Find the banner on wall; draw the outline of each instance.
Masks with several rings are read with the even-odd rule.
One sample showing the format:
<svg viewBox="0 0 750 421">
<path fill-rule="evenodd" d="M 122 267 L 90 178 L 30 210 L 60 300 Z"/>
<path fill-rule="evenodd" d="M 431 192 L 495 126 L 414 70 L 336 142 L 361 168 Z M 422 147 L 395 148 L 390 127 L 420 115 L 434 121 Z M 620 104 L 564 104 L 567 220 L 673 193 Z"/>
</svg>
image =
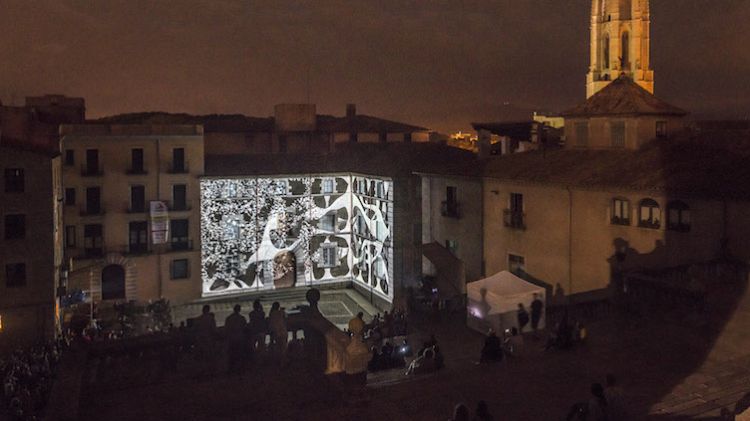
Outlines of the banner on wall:
<svg viewBox="0 0 750 421">
<path fill-rule="evenodd" d="M 168 243 L 169 237 L 169 217 L 168 208 L 165 202 L 161 201 L 150 201 L 150 217 L 151 221 L 152 243 L 155 244 L 164 244 Z"/>
</svg>

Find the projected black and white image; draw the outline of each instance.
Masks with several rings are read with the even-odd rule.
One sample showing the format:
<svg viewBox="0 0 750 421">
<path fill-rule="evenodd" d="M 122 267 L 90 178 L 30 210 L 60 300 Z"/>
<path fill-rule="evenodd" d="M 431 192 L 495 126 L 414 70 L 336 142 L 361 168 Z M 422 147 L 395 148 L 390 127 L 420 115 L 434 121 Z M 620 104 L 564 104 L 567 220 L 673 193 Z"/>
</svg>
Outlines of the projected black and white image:
<svg viewBox="0 0 750 421">
<path fill-rule="evenodd" d="M 235 293 L 250 290 L 275 289 L 353 281 L 388 301 L 392 301 L 392 256 L 393 193 L 391 180 L 351 174 L 332 174 L 258 178 L 208 178 L 201 181 L 201 219 L 203 296 Z"/>
</svg>

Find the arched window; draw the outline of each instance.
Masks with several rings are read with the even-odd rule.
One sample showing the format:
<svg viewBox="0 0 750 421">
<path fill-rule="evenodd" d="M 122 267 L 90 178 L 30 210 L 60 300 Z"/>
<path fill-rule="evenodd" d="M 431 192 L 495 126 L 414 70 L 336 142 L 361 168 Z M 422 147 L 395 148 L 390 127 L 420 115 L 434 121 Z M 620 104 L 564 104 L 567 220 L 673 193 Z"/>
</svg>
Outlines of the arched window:
<svg viewBox="0 0 750 421">
<path fill-rule="evenodd" d="M 621 65 L 623 70 L 630 68 L 629 51 L 629 36 L 628 32 L 623 32 L 621 40 Z"/>
<path fill-rule="evenodd" d="M 108 300 L 125 299 L 125 269 L 120 265 L 112 264 L 103 268 L 102 273 L 101 284 L 102 300 Z"/>
<path fill-rule="evenodd" d="M 670 230 L 685 232 L 690 231 L 691 224 L 689 207 L 683 201 L 671 201 L 667 207 L 667 228 Z"/>
<path fill-rule="evenodd" d="M 610 67 L 610 39 L 608 34 L 605 34 L 603 41 L 603 52 L 602 57 L 603 61 L 602 66 L 603 64 L 603 69 L 609 69 Z"/>
<path fill-rule="evenodd" d="M 611 223 L 618 225 L 630 225 L 630 205 L 628 200 L 623 198 L 614 198 L 612 201 Z"/>
<path fill-rule="evenodd" d="M 640 227 L 656 229 L 660 228 L 661 218 L 660 208 L 657 202 L 652 199 L 643 199 L 639 205 L 639 225 Z"/>
</svg>

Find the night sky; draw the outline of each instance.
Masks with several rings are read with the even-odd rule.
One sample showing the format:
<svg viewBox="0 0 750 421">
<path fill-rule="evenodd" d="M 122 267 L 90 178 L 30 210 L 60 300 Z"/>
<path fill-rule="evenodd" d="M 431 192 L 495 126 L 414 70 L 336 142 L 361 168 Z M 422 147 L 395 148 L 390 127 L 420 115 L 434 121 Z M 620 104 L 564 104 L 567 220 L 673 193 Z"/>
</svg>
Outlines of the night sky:
<svg viewBox="0 0 750 421">
<path fill-rule="evenodd" d="M 585 78 L 588 62 L 590 0 L 501 0 L 487 1 L 399 0 L 347 0 L 333 1 L 245 0 L 120 1 L 0 0 L 0 96 L 5 104 L 21 104 L 24 96 L 54 93 L 86 97 L 89 118 L 124 112 L 157 110 L 196 113 L 240 113 L 257 116 L 271 116 L 274 104 L 289 102 L 317 102 L 319 113 L 343 115 L 346 103 L 357 103 L 359 112 L 425 126 L 445 132 L 470 128 L 469 122 L 521 118 L 533 110 L 561 111 L 585 99 Z M 750 116 L 750 36 L 746 30 L 750 17 L 750 0 L 652 0 L 652 55 L 657 95 L 703 118 Z"/>
</svg>

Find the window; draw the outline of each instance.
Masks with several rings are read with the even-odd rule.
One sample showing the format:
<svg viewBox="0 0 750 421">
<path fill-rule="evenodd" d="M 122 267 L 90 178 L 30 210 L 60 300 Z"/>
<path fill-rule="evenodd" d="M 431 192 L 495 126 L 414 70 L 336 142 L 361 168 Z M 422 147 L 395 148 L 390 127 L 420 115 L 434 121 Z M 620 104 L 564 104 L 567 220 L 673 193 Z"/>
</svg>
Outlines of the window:
<svg viewBox="0 0 750 421">
<path fill-rule="evenodd" d="M 26 268 L 25 263 L 15 263 L 11 264 L 5 264 L 6 283 L 6 287 L 11 288 L 22 287 L 26 285 Z"/>
<path fill-rule="evenodd" d="M 187 210 L 186 191 L 186 184 L 177 184 L 172 186 L 172 191 L 173 207 L 172 205 L 173 210 Z M 235 197 L 236 195 L 236 187 L 235 189 Z"/>
<path fill-rule="evenodd" d="M 95 175 L 99 173 L 99 155 L 97 149 L 86 149 L 86 160 L 85 175 Z"/>
<path fill-rule="evenodd" d="M 189 250 L 189 227 L 187 219 L 175 219 L 170 221 L 171 237 L 171 245 L 173 250 Z"/>
<path fill-rule="evenodd" d="M 5 171 L 5 193 L 22 193 L 25 189 L 24 170 L 16 168 L 6 168 Z"/>
<path fill-rule="evenodd" d="M 457 199 L 457 188 L 454 186 L 446 186 L 446 200 L 442 204 L 442 215 L 448 217 L 459 218 L 459 205 Z"/>
<path fill-rule="evenodd" d="M 144 253 L 148 251 L 148 246 L 147 221 L 137 221 L 129 223 L 129 253 Z"/>
<path fill-rule="evenodd" d="M 628 69 L 630 68 L 629 55 L 629 36 L 628 32 L 623 32 L 621 39 L 621 64 L 622 70 Z"/>
<path fill-rule="evenodd" d="M 330 178 L 326 178 L 322 180 L 322 193 L 327 194 L 333 193 L 334 191 L 334 179 Z"/>
<path fill-rule="evenodd" d="M 172 260 L 170 274 L 171 272 L 171 279 L 185 279 L 189 277 L 189 259 L 176 259 Z"/>
<path fill-rule="evenodd" d="M 337 252 L 338 252 L 336 244 L 323 244 L 321 247 L 322 260 L 321 267 L 330 268 L 338 266 Z"/>
<path fill-rule="evenodd" d="M 320 220 L 320 229 L 324 231 L 334 232 L 336 227 L 336 213 L 328 213 L 330 214 L 323 215 Z"/>
<path fill-rule="evenodd" d="M 90 187 L 86 189 L 86 214 L 93 215 L 101 213 L 101 191 L 99 187 Z"/>
<path fill-rule="evenodd" d="M 186 172 L 185 157 L 185 153 L 184 148 L 173 148 L 172 167 L 172 172 L 177 173 L 182 173 Z"/>
<path fill-rule="evenodd" d="M 23 239 L 25 236 L 25 215 L 19 214 L 10 214 L 5 216 L 4 220 L 5 232 L 5 239 Z"/>
<path fill-rule="evenodd" d="M 575 130 L 576 142 L 576 146 L 580 147 L 584 147 L 588 146 L 588 122 L 577 122 L 574 124 Z"/>
<path fill-rule="evenodd" d="M 65 188 L 65 194 L 64 201 L 65 205 L 70 206 L 72 206 L 76 204 L 76 192 L 75 188 Z"/>
<path fill-rule="evenodd" d="M 284 180 L 279 180 L 275 182 L 276 195 L 287 195 L 288 193 L 288 185 L 286 181 Z"/>
<path fill-rule="evenodd" d="M 675 231 L 686 232 L 690 231 L 691 226 L 690 213 L 689 207 L 684 202 L 678 201 L 673 201 L 668 204 L 667 209 L 667 229 Z"/>
<path fill-rule="evenodd" d="M 101 256 L 103 251 L 102 246 L 102 225 L 98 224 L 90 224 L 84 226 L 84 251 L 87 256 L 92 257 Z"/>
<path fill-rule="evenodd" d="M 224 240 L 238 240 L 240 237 L 240 231 L 241 230 L 240 223 L 240 217 L 236 215 L 232 215 L 230 216 L 227 215 L 223 216 L 224 236 Z"/>
<path fill-rule="evenodd" d="M 625 148 L 625 122 L 613 122 L 610 124 L 611 136 L 611 146 L 614 148 Z"/>
<path fill-rule="evenodd" d="M 509 208 L 504 211 L 504 223 L 506 227 L 521 229 L 525 228 L 524 221 L 524 212 L 523 195 L 518 193 L 510 193 Z"/>
<path fill-rule="evenodd" d="M 665 121 L 658 121 L 656 122 L 656 126 L 655 133 L 657 138 L 666 138 L 667 136 L 667 122 Z"/>
<path fill-rule="evenodd" d="M 70 225 L 65 227 L 65 246 L 71 248 L 77 247 L 76 246 L 76 226 L 72 225 Z"/>
<path fill-rule="evenodd" d="M 142 148 L 136 148 L 131 150 L 131 167 L 130 172 L 134 174 L 144 174 L 144 152 Z"/>
<path fill-rule="evenodd" d="M 629 213 L 630 209 L 628 200 L 624 199 L 615 198 L 612 202 L 612 208 L 611 223 L 618 225 L 630 225 L 630 217 Z"/>
<path fill-rule="evenodd" d="M 445 246 L 452 254 L 456 255 L 458 247 L 458 242 L 455 240 L 446 240 L 445 242 Z"/>
<path fill-rule="evenodd" d="M 75 155 L 74 150 L 70 149 L 66 149 L 65 152 L 65 156 L 64 165 L 67 166 L 74 166 L 75 164 Z"/>
<path fill-rule="evenodd" d="M 522 277 L 525 273 L 525 258 L 522 256 L 512 254 L 508 254 L 508 271 L 512 273 L 517 276 Z"/>
<path fill-rule="evenodd" d="M 130 212 L 145 212 L 146 208 L 145 201 L 145 187 L 141 185 L 132 185 L 131 188 L 130 208 Z"/>
<path fill-rule="evenodd" d="M 603 45 L 603 69 L 609 69 L 610 67 L 610 39 L 608 34 L 604 36 Z"/>
<path fill-rule="evenodd" d="M 661 217 L 658 203 L 652 199 L 645 199 L 640 202 L 639 209 L 639 227 L 658 229 L 660 226 Z"/>
</svg>

